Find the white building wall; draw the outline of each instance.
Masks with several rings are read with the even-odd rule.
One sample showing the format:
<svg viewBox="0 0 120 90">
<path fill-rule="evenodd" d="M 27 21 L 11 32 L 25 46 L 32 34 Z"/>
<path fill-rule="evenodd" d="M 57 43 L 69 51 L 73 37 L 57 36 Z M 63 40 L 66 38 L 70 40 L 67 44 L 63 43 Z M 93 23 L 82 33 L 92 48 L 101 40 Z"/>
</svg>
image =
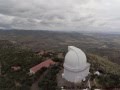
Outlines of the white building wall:
<svg viewBox="0 0 120 90">
<path fill-rule="evenodd" d="M 35 74 L 35 72 L 30 69 L 30 74 Z"/>
<path fill-rule="evenodd" d="M 85 69 L 85 70 L 77 72 L 66 70 L 68 69 L 64 69 L 64 70 L 63 79 L 64 77 L 67 81 L 74 82 L 81 82 L 87 75 L 88 77 L 89 71 L 89 67 Z"/>
</svg>

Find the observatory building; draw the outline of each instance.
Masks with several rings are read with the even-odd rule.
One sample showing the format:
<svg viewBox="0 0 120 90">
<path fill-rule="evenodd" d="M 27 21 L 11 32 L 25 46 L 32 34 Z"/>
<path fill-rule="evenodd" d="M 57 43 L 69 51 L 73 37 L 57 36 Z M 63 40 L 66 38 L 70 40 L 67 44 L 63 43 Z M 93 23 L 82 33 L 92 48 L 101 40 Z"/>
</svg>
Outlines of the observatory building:
<svg viewBox="0 0 120 90">
<path fill-rule="evenodd" d="M 63 65 L 64 67 L 64 71 L 62 75 L 62 77 L 66 80 L 70 82 L 75 82 L 73 83 L 81 82 L 83 79 L 84 81 L 87 75 L 88 77 L 90 65 L 91 64 L 87 63 L 87 59 L 85 53 L 80 49 L 76 47 L 72 46 L 68 46 L 68 51 L 65 57 L 64 65 Z"/>
</svg>

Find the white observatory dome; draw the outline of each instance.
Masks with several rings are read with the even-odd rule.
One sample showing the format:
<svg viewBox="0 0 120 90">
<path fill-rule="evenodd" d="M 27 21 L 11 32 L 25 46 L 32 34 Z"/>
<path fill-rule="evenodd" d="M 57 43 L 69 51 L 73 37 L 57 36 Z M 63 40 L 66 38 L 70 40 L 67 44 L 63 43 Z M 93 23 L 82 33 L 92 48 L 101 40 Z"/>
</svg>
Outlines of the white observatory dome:
<svg viewBox="0 0 120 90">
<path fill-rule="evenodd" d="M 86 66 L 86 63 L 87 61 L 85 53 L 80 49 L 73 46 L 68 46 L 68 52 L 65 57 L 65 60 L 64 65 L 67 69 L 68 68 L 72 70 L 72 69 L 76 70 L 80 70 Z"/>
<path fill-rule="evenodd" d="M 64 78 L 69 81 L 73 82 L 77 82 L 83 80 L 89 73 L 89 69 L 90 65 L 91 64 L 87 63 L 87 59 L 85 53 L 80 49 L 76 47 L 72 46 L 68 46 L 68 52 L 65 57 L 64 65 L 64 69 L 63 78 Z"/>
</svg>

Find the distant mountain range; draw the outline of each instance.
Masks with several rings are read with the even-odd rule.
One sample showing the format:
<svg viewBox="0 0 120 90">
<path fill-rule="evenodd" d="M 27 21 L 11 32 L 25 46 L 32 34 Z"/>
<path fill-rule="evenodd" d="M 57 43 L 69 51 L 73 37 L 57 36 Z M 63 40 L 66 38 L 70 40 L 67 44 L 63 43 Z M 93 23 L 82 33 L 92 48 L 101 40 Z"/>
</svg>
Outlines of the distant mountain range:
<svg viewBox="0 0 120 90">
<path fill-rule="evenodd" d="M 24 48 L 25 47 L 29 48 L 35 51 L 45 50 L 49 50 L 66 51 L 68 46 L 72 45 L 80 48 L 86 52 L 93 53 L 97 54 L 103 57 L 107 58 L 112 61 L 120 64 L 119 58 L 120 58 L 119 54 L 120 52 L 120 35 L 118 34 L 114 34 L 96 33 L 86 33 L 80 32 L 82 33 L 74 32 L 63 32 L 53 31 L 35 30 L 0 30 L 0 40 L 8 40 L 21 46 Z"/>
</svg>

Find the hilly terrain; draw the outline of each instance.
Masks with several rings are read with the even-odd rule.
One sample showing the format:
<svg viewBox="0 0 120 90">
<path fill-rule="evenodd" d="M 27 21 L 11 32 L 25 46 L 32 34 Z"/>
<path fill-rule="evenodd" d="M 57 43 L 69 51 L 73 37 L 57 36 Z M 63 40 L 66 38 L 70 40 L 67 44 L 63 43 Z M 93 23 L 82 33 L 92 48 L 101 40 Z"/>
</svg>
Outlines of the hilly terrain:
<svg viewBox="0 0 120 90">
<path fill-rule="evenodd" d="M 106 33 L 98 33 L 80 32 L 66 32 L 48 31 L 42 31 L 33 30 L 35 31 L 29 30 L 0 30 L 0 40 L 7 40 L 22 47 L 23 48 L 27 48 L 31 49 L 36 52 L 42 50 L 51 50 L 62 51 L 67 50 L 67 46 L 68 46 L 72 45 L 80 48 L 84 51 L 88 53 L 91 53 L 99 55 L 118 64 L 120 64 L 120 59 L 119 61 L 120 55 L 120 34 L 114 33 L 116 34 Z"/>
<path fill-rule="evenodd" d="M 64 52 L 52 50 L 55 51 L 51 57 L 50 54 L 42 55 L 36 54 L 33 50 L 26 48 L 7 40 L 1 40 L 0 43 L 0 90 L 39 90 L 37 89 L 31 89 L 32 83 L 33 85 L 38 78 L 42 75 L 42 81 L 41 79 L 38 84 L 40 90 L 48 90 L 49 87 L 49 90 L 60 90 L 58 86 L 57 85 L 57 81 L 56 76 L 59 71 L 63 69 L 62 65 L 64 61 L 64 58 L 60 58 L 56 55 L 58 55 L 58 53 L 63 53 L 67 51 L 65 49 Z M 120 88 L 120 65 L 112 62 L 110 60 L 103 57 L 102 56 L 91 53 L 86 53 L 88 61 L 91 65 L 90 70 L 90 80 L 92 84 L 91 87 L 94 88 L 102 88 L 105 90 L 109 90 L 113 88 Z M 48 57 L 53 59 L 55 62 L 59 63 L 58 65 L 48 69 L 44 68 L 38 72 L 34 75 L 31 76 L 29 73 L 29 69 L 33 66 L 40 63 L 46 59 Z M 95 76 L 94 73 L 96 71 L 100 71 L 101 73 L 101 75 L 99 76 Z M 13 67 L 19 67 L 18 69 L 14 69 Z"/>
</svg>

